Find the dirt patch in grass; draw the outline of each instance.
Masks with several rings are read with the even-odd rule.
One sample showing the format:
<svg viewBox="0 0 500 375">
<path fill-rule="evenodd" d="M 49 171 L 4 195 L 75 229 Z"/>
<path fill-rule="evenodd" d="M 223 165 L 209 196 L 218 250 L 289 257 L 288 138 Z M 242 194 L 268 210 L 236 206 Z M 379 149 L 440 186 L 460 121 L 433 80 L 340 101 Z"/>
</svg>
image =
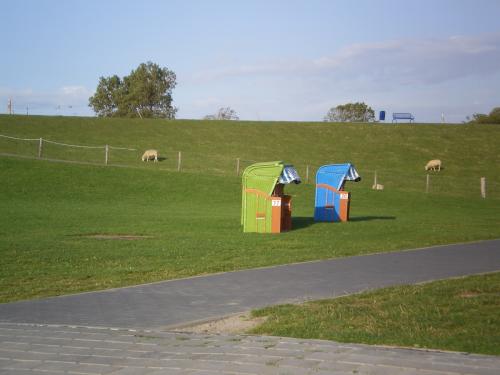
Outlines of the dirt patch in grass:
<svg viewBox="0 0 500 375">
<path fill-rule="evenodd" d="M 458 295 L 458 296 L 462 298 L 467 298 L 484 297 L 493 296 L 500 297 L 500 293 L 489 293 L 471 292 L 463 292 Z"/>
<path fill-rule="evenodd" d="M 464 298 L 472 298 L 477 297 L 481 295 L 481 293 L 475 292 L 463 292 L 459 294 L 459 297 Z"/>
<path fill-rule="evenodd" d="M 212 321 L 194 325 L 182 327 L 183 328 L 174 329 L 174 331 L 185 332 L 198 333 L 233 334 L 240 334 L 245 333 L 266 321 L 267 317 L 251 317 L 250 311 L 246 313 L 244 313 L 223 318 Z"/>
<path fill-rule="evenodd" d="M 133 240 L 137 240 L 153 238 L 152 236 L 135 235 L 119 234 L 92 234 L 90 235 L 83 235 L 82 237 L 94 239 L 105 240 L 126 240 L 128 241 Z"/>
</svg>

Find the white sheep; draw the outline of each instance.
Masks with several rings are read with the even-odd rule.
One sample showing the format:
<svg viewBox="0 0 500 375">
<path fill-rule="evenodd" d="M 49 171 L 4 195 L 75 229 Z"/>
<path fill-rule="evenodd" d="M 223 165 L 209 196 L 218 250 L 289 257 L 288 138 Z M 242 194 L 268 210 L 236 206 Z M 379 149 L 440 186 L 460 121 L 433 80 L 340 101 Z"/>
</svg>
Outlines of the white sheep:
<svg viewBox="0 0 500 375">
<path fill-rule="evenodd" d="M 435 171 L 437 167 L 437 170 L 440 171 L 441 167 L 441 160 L 437 159 L 433 160 L 431 160 L 426 164 L 425 169 L 426 171 L 431 169 Z"/>
<path fill-rule="evenodd" d="M 148 161 L 152 159 L 155 161 L 153 162 L 158 162 L 158 151 L 153 149 L 149 149 L 151 150 L 146 150 L 142 156 L 142 161 Z"/>
</svg>

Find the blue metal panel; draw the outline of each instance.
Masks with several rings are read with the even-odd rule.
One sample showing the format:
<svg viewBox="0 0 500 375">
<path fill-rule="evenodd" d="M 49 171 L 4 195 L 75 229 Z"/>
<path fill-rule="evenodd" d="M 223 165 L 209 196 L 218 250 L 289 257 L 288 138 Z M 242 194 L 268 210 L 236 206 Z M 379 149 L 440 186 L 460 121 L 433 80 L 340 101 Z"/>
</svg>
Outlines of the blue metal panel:
<svg viewBox="0 0 500 375">
<path fill-rule="evenodd" d="M 321 187 L 317 187 L 316 192 L 316 200 L 314 217 L 316 221 L 339 221 L 340 194 L 334 192 L 328 189 Z"/>
<path fill-rule="evenodd" d="M 331 186 L 337 190 L 340 190 L 345 180 L 349 180 L 354 179 L 358 176 L 356 171 L 352 178 L 349 176 L 354 173 L 350 173 L 352 167 L 353 167 L 351 163 L 346 163 L 344 164 L 336 164 L 326 165 L 319 168 L 317 172 L 316 179 L 316 184 L 325 184 Z"/>
</svg>

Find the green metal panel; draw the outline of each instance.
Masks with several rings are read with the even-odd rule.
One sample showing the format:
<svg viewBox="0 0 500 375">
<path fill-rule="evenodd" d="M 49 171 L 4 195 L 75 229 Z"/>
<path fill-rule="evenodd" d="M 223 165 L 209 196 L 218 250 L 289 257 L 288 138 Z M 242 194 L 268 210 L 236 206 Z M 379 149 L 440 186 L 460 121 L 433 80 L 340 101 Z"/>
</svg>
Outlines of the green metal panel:
<svg viewBox="0 0 500 375">
<path fill-rule="evenodd" d="M 256 163 L 246 168 L 243 173 L 242 180 L 242 209 L 241 222 L 244 232 L 271 232 L 271 212 L 272 208 L 271 201 L 265 198 L 271 195 L 275 187 L 279 177 L 284 167 L 283 161 L 272 161 L 274 162 Z M 257 213 L 263 213 L 265 218 L 257 218 Z M 261 193 L 255 193 L 256 190 Z"/>
</svg>

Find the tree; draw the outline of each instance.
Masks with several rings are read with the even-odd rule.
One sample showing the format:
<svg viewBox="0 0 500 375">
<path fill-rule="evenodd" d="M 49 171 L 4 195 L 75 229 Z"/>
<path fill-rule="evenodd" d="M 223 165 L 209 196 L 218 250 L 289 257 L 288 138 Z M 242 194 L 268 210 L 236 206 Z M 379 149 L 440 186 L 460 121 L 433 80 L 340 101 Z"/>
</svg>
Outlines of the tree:
<svg viewBox="0 0 500 375">
<path fill-rule="evenodd" d="M 117 76 L 115 75 L 107 78 L 101 76 L 95 94 L 89 100 L 89 104 L 99 117 L 111 117 L 118 113 L 120 99 L 122 96 L 123 86 L 122 80 Z"/>
<path fill-rule="evenodd" d="M 488 123 L 488 116 L 485 114 L 476 113 L 472 115 L 472 119 L 471 122 L 474 123 Z"/>
<path fill-rule="evenodd" d="M 500 107 L 496 107 L 490 112 L 489 116 L 491 123 L 496 124 L 500 124 Z"/>
<path fill-rule="evenodd" d="M 203 118 L 205 120 L 239 120 L 239 118 L 234 110 L 229 107 L 224 107 L 219 109 L 217 113 L 213 115 L 208 115 Z"/>
<path fill-rule="evenodd" d="M 337 107 L 333 107 L 329 110 L 324 118 L 324 122 L 366 122 L 375 120 L 375 114 L 372 108 L 368 106 L 364 103 L 356 102 L 358 103 L 349 103 L 342 105 L 338 105 Z"/>
<path fill-rule="evenodd" d="M 500 124 L 500 107 L 496 107 L 494 108 L 493 108 L 489 115 L 477 113 L 473 115 L 473 119 L 469 122 L 471 123 L 486 124 Z"/>
<path fill-rule="evenodd" d="M 175 73 L 169 70 L 151 62 L 141 64 L 127 76 L 122 79 L 116 75 L 109 77 L 100 77 L 99 83 L 95 94 L 89 98 L 89 105 L 99 117 L 136 117 L 163 118 L 174 119 L 178 108 L 172 107 L 172 91 L 176 85 L 176 77 Z"/>
</svg>

